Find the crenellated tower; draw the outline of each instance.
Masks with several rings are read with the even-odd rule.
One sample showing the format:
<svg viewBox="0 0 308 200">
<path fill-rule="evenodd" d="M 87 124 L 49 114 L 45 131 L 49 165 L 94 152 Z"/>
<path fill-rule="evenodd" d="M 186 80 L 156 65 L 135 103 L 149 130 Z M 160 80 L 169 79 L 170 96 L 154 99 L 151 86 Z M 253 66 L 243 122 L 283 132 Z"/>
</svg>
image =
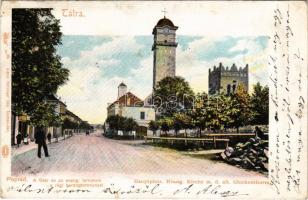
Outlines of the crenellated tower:
<svg viewBox="0 0 308 200">
<path fill-rule="evenodd" d="M 237 89 L 239 85 L 242 85 L 244 89 L 248 92 L 249 78 L 248 74 L 249 70 L 248 63 L 244 68 L 240 67 L 238 68 L 234 63 L 231 67 L 231 68 L 227 67 L 225 68 L 220 62 L 218 67 L 214 66 L 213 70 L 209 69 L 209 82 L 208 86 L 209 88 L 208 93 L 211 95 L 219 93 L 224 93 L 228 95 L 228 94 L 236 92 Z"/>
</svg>

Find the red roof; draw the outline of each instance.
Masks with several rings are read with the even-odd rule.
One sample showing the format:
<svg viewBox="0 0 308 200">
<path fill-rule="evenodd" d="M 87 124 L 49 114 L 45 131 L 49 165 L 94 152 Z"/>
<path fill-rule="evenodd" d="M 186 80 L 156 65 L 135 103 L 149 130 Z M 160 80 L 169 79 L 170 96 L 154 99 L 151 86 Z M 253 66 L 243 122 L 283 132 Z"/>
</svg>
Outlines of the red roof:
<svg viewBox="0 0 308 200">
<path fill-rule="evenodd" d="M 127 92 L 118 99 L 108 106 L 108 108 L 112 106 L 117 103 L 121 104 L 119 105 L 132 106 L 138 106 L 138 103 L 142 103 L 143 105 L 143 101 L 135 95 L 133 93 L 129 92 Z M 140 104 L 139 105 L 140 107 Z"/>
</svg>

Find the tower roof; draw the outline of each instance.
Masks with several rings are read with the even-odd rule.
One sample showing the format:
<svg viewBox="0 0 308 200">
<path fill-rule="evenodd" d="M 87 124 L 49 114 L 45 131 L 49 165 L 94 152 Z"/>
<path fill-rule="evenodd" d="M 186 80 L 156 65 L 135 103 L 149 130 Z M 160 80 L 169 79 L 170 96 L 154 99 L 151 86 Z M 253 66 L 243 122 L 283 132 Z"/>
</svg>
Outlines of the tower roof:
<svg viewBox="0 0 308 200">
<path fill-rule="evenodd" d="M 118 87 L 125 86 L 123 87 L 127 87 L 122 81 Z"/>
<path fill-rule="evenodd" d="M 172 21 L 169 19 L 165 17 L 161 19 L 157 22 L 157 23 L 153 29 L 153 30 L 152 34 L 156 33 L 156 28 L 159 27 L 169 26 L 171 29 L 176 30 L 178 29 L 178 27 L 174 25 Z"/>
<path fill-rule="evenodd" d="M 171 27 L 175 27 L 172 21 L 169 19 L 165 17 L 163 18 L 158 21 L 156 26 L 157 26 L 161 27 L 167 25 Z"/>
</svg>

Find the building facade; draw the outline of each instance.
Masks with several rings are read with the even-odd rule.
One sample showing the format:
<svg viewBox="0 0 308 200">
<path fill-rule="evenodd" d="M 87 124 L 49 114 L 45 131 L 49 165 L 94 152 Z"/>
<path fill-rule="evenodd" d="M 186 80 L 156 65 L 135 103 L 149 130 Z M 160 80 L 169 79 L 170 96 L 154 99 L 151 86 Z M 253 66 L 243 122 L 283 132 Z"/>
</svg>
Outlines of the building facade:
<svg viewBox="0 0 308 200">
<path fill-rule="evenodd" d="M 12 112 L 11 120 L 12 126 L 11 141 L 11 145 L 13 145 L 17 144 L 17 142 L 16 135 L 20 132 L 24 142 L 26 139 L 28 142 L 33 141 L 35 140 L 34 136 L 35 136 L 36 127 L 30 124 L 31 118 L 25 113 L 17 116 L 16 114 Z M 82 120 L 76 115 L 67 109 L 67 107 L 65 103 L 61 101 L 62 100 L 54 95 L 50 95 L 49 97 L 48 95 L 46 102 L 55 106 L 54 110 L 56 115 L 61 116 L 59 117 L 63 120 L 66 118 L 70 118 L 72 121 L 80 123 Z M 51 133 L 51 134 L 53 138 L 57 138 L 65 135 L 65 131 L 60 123 L 58 126 L 54 126 L 44 127 L 44 131 L 47 133 Z"/>
<path fill-rule="evenodd" d="M 174 25 L 172 21 L 165 17 L 160 19 L 156 25 L 153 29 L 154 41 L 152 48 L 153 54 L 153 88 L 155 88 L 156 84 L 162 79 L 168 76 L 172 77 L 175 76 L 176 68 L 176 49 L 177 45 L 176 38 L 176 31 L 178 27 Z"/>
<path fill-rule="evenodd" d="M 222 93 L 229 95 L 230 94 L 236 92 L 237 89 L 240 84 L 248 93 L 249 77 L 249 70 L 248 63 L 244 68 L 240 67 L 239 68 L 234 64 L 232 65 L 230 69 L 228 68 L 230 67 L 224 67 L 221 62 L 218 67 L 214 66 L 213 70 L 209 69 L 209 77 L 208 88 L 209 86 L 208 93 L 211 95 Z"/>
<path fill-rule="evenodd" d="M 107 111 L 107 117 L 117 115 L 129 118 L 133 118 L 137 123 L 139 127 L 138 130 L 144 129 L 146 130 L 150 121 L 155 119 L 155 111 L 153 107 L 151 106 L 146 106 L 143 100 L 142 100 L 132 93 L 131 92 L 127 92 L 123 94 L 123 91 L 127 91 L 127 86 L 123 83 L 121 83 L 118 88 L 118 94 L 120 94 L 123 96 L 118 96 L 117 100 L 110 104 L 108 104 Z"/>
</svg>

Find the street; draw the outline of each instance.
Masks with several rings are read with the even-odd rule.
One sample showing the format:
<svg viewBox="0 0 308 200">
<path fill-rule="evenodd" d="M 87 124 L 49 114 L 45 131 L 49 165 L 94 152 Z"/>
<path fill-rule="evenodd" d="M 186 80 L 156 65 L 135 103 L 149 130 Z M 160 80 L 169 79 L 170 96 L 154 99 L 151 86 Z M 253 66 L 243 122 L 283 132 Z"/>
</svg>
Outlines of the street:
<svg viewBox="0 0 308 200">
<path fill-rule="evenodd" d="M 33 176 L 37 175 L 42 176 L 59 176 L 63 175 L 84 176 L 96 177 L 109 176 L 112 174 L 118 174 L 131 176 L 144 174 L 156 176 L 192 175 L 201 176 L 215 176 L 247 178 L 265 178 L 265 176 L 256 172 L 244 170 L 221 162 L 200 158 L 196 158 L 175 150 L 147 145 L 143 145 L 141 141 L 130 141 L 114 140 L 103 137 L 100 131 L 96 131 L 88 136 L 84 134 L 75 135 L 68 139 L 55 143 L 49 144 L 48 149 L 51 157 L 45 158 L 43 153 L 41 160 L 37 156 L 37 148 L 28 151 L 12 157 L 12 175 L 17 176 L 29 175 Z"/>
</svg>

